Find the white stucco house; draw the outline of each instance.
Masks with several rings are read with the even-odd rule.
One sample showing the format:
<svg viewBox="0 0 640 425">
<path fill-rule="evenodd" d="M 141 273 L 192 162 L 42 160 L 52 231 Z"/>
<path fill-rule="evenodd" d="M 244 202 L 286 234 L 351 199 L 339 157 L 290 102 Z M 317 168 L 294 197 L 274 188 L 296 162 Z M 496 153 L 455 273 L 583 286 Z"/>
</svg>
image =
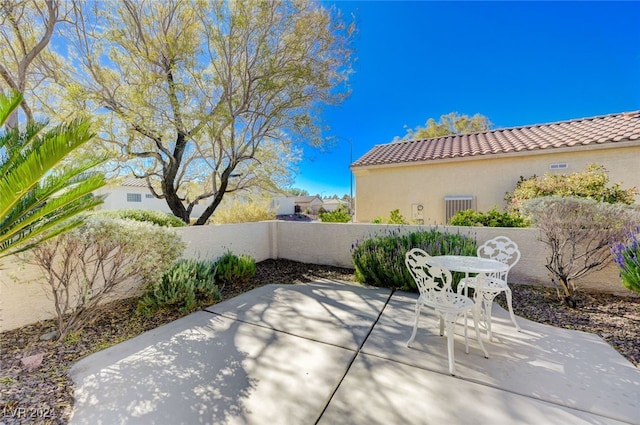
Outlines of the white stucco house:
<svg viewBox="0 0 640 425">
<path fill-rule="evenodd" d="M 324 199 L 323 202 L 323 207 L 326 211 L 331 212 L 336 210 L 341 207 L 344 208 L 348 208 L 349 206 L 348 202 L 345 201 L 341 199 L 335 198 L 331 198 L 329 199 Z"/>
<path fill-rule="evenodd" d="M 144 179 L 133 177 L 128 177 L 118 183 L 110 184 L 96 191 L 96 195 L 106 195 L 103 204 L 96 209 L 106 210 L 127 209 L 139 209 L 160 211 L 171 214 L 171 212 L 165 200 L 155 198 L 149 189 Z M 206 206 L 204 205 L 196 205 L 192 212 L 192 217 L 196 217 L 202 214 Z"/>
</svg>

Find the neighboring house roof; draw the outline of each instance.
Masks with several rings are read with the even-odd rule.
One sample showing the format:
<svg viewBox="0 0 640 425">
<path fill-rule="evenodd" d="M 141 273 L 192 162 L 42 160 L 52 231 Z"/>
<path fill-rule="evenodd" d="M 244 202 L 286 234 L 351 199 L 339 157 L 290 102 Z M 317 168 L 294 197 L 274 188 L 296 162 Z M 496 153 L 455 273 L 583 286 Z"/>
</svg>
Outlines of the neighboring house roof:
<svg viewBox="0 0 640 425">
<path fill-rule="evenodd" d="M 295 203 L 302 203 L 302 204 L 306 203 L 310 203 L 314 201 L 315 200 L 322 202 L 322 200 L 316 196 L 300 196 L 296 197 L 293 197 Z"/>
<path fill-rule="evenodd" d="M 333 198 L 329 198 L 331 199 L 327 199 L 323 200 L 323 203 L 326 204 L 330 205 L 335 204 L 339 205 L 342 204 L 346 204 L 346 201 L 339 199 Z"/>
<path fill-rule="evenodd" d="M 352 164 L 352 167 L 415 162 L 526 151 L 531 151 L 582 145 L 604 144 L 628 141 L 640 140 L 640 111 L 629 112 L 544 124 L 516 127 L 468 134 L 464 134 L 420 140 L 405 140 L 376 146 Z"/>
<path fill-rule="evenodd" d="M 120 184 L 120 186 L 133 187 L 148 187 L 146 180 L 146 179 L 142 178 L 132 177 L 126 177 Z"/>
</svg>

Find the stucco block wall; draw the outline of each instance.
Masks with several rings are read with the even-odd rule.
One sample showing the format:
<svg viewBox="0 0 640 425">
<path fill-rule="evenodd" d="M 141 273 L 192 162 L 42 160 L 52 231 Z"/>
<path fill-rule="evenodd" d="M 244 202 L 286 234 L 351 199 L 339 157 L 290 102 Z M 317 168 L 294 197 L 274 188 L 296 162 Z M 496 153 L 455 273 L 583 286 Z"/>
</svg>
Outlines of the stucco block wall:
<svg viewBox="0 0 640 425">
<path fill-rule="evenodd" d="M 351 247 L 357 241 L 376 235 L 384 235 L 393 230 L 405 233 L 422 229 L 427 230 L 430 226 L 413 226 L 379 225 L 360 223 L 313 223 L 274 221 L 252 223 L 190 227 L 175 229 L 187 244 L 183 257 L 215 260 L 229 250 L 236 254 L 249 254 L 258 262 L 268 259 L 286 259 L 301 262 L 352 268 Z M 40 277 L 39 270 L 33 266 L 25 266 L 10 256 L 2 260 L 0 271 L 0 331 L 17 328 L 38 321 L 54 317 L 54 309 L 46 284 Z M 479 243 L 498 235 L 508 236 L 518 244 L 522 254 L 521 261 L 510 271 L 509 282 L 514 283 L 550 285 L 548 272 L 544 266 L 547 253 L 547 247 L 537 239 L 540 232 L 536 229 L 487 228 L 439 226 L 439 230 L 454 233 L 458 232 L 475 238 Z M 613 263 L 604 270 L 590 275 L 577 282 L 581 289 L 602 291 L 631 296 L 638 295 L 625 289 L 620 282 L 617 267 Z"/>
<path fill-rule="evenodd" d="M 275 233 L 276 221 L 265 221 L 263 222 L 182 227 L 175 229 L 187 244 L 183 257 L 208 260 L 215 260 L 230 251 L 237 255 L 248 254 L 258 262 L 274 257 L 274 251 L 277 251 Z"/>
<path fill-rule="evenodd" d="M 487 159 L 467 158 L 455 160 L 442 160 L 412 165 L 375 166 L 354 169 L 358 202 L 355 219 L 359 222 L 368 222 L 379 216 L 388 217 L 390 211 L 398 209 L 407 220 L 412 218 L 412 204 L 424 205 L 423 215 L 425 224 L 445 224 L 445 196 L 470 195 L 475 197 L 477 210 L 485 212 L 497 206 L 500 211 L 506 206 L 504 197 L 507 192 L 513 192 L 519 179 L 552 172 L 565 174 L 580 171 L 589 164 L 596 163 L 606 167 L 611 183 L 621 183 L 624 189 L 640 187 L 640 143 L 622 148 L 593 149 L 577 151 L 568 149 L 559 149 L 551 154 L 521 154 L 493 155 Z M 555 171 L 550 170 L 550 164 L 566 163 L 568 168 Z M 640 194 L 635 201 L 640 204 Z"/>
</svg>

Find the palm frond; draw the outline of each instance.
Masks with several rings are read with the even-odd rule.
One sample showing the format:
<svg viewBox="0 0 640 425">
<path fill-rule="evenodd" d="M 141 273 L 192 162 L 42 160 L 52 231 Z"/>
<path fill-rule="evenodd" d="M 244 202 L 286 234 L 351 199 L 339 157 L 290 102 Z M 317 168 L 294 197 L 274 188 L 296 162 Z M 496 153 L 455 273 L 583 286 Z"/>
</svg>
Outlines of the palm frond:
<svg viewBox="0 0 640 425">
<path fill-rule="evenodd" d="M 4 128 L 0 135 L 0 258 L 29 249 L 42 241 L 57 235 L 81 224 L 83 219 L 79 214 L 103 202 L 103 198 L 95 196 L 91 193 L 105 184 L 104 175 L 89 171 L 107 158 L 87 159 L 64 165 L 65 157 L 95 136 L 90 129 L 90 123 L 84 119 L 74 121 L 48 129 L 44 123 L 28 123 L 24 131 Z M 18 94 L 7 96 L 0 92 L 0 121 L 3 125 L 20 103 L 22 97 Z"/>
</svg>

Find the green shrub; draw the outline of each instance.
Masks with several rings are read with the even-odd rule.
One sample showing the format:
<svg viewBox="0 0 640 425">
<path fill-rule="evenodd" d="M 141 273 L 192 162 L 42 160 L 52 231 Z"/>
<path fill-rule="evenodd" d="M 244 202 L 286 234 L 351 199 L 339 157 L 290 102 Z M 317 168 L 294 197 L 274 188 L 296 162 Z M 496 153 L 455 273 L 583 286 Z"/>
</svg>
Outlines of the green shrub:
<svg viewBox="0 0 640 425">
<path fill-rule="evenodd" d="M 230 252 L 226 252 L 217 262 L 216 265 L 217 270 L 216 275 L 216 279 L 223 284 L 237 285 L 246 283 L 256 274 L 256 268 L 255 261 L 248 255 L 242 255 L 238 256 Z"/>
<path fill-rule="evenodd" d="M 493 209 L 486 213 L 476 211 L 470 209 L 462 211 L 458 211 L 450 220 L 448 224 L 456 226 L 473 226 L 496 227 L 529 227 L 530 221 L 517 213 L 499 212 L 495 206 Z"/>
<path fill-rule="evenodd" d="M 612 248 L 612 252 L 616 263 L 620 270 L 620 275 L 623 285 L 628 289 L 640 293 L 640 225 L 635 230 L 628 233 L 627 237 L 628 241 L 615 244 Z"/>
<path fill-rule="evenodd" d="M 376 224 L 399 224 L 404 225 L 409 224 L 405 218 L 400 212 L 398 208 L 394 210 L 390 211 L 390 215 L 388 219 L 384 217 L 380 216 L 375 218 L 371 220 L 371 223 Z"/>
<path fill-rule="evenodd" d="M 183 221 L 176 216 L 159 211 L 152 210 L 130 209 L 123 209 L 119 210 L 105 210 L 97 212 L 96 214 L 114 218 L 127 219 L 143 222 L 147 222 L 166 227 L 182 227 L 187 225 Z"/>
<path fill-rule="evenodd" d="M 604 167 L 597 164 L 589 164 L 582 171 L 566 174 L 546 173 L 542 176 L 533 176 L 527 179 L 521 177 L 513 193 L 507 193 L 504 199 L 508 202 L 510 210 L 519 211 L 522 207 L 524 202 L 531 199 L 550 196 L 586 198 L 613 204 L 618 203 L 629 205 L 634 204 L 634 196 L 637 192 L 635 188 L 627 189 L 622 189 L 619 183 L 609 186 L 609 178 Z"/>
<path fill-rule="evenodd" d="M 399 209 L 395 209 L 390 212 L 390 217 L 388 223 L 389 224 L 409 224 L 407 220 L 400 214 Z"/>
<path fill-rule="evenodd" d="M 188 259 L 182 259 L 175 263 L 173 267 L 163 275 L 161 280 L 157 283 L 149 285 L 146 292 L 138 304 L 138 311 L 149 316 L 160 310 L 178 310 L 182 312 L 190 312 L 204 305 L 212 304 L 220 299 L 220 292 L 215 282 L 215 267 L 211 262 Z"/>
<path fill-rule="evenodd" d="M 346 211 L 340 210 L 336 210 L 331 212 L 320 212 L 319 217 L 322 222 L 329 222 L 346 223 L 351 221 L 351 217 Z"/>
<path fill-rule="evenodd" d="M 404 263 L 406 252 L 413 248 L 421 248 L 431 255 L 476 255 L 476 249 L 477 245 L 475 239 L 464 235 L 441 232 L 436 229 L 421 231 L 401 235 L 399 230 L 394 230 L 385 235 L 372 237 L 352 244 L 352 256 L 355 268 L 355 279 L 359 282 L 382 287 L 405 290 L 416 289 L 415 284 Z M 464 275 L 460 273 L 453 273 L 454 282 L 453 286 L 456 287 L 458 282 Z"/>
</svg>

